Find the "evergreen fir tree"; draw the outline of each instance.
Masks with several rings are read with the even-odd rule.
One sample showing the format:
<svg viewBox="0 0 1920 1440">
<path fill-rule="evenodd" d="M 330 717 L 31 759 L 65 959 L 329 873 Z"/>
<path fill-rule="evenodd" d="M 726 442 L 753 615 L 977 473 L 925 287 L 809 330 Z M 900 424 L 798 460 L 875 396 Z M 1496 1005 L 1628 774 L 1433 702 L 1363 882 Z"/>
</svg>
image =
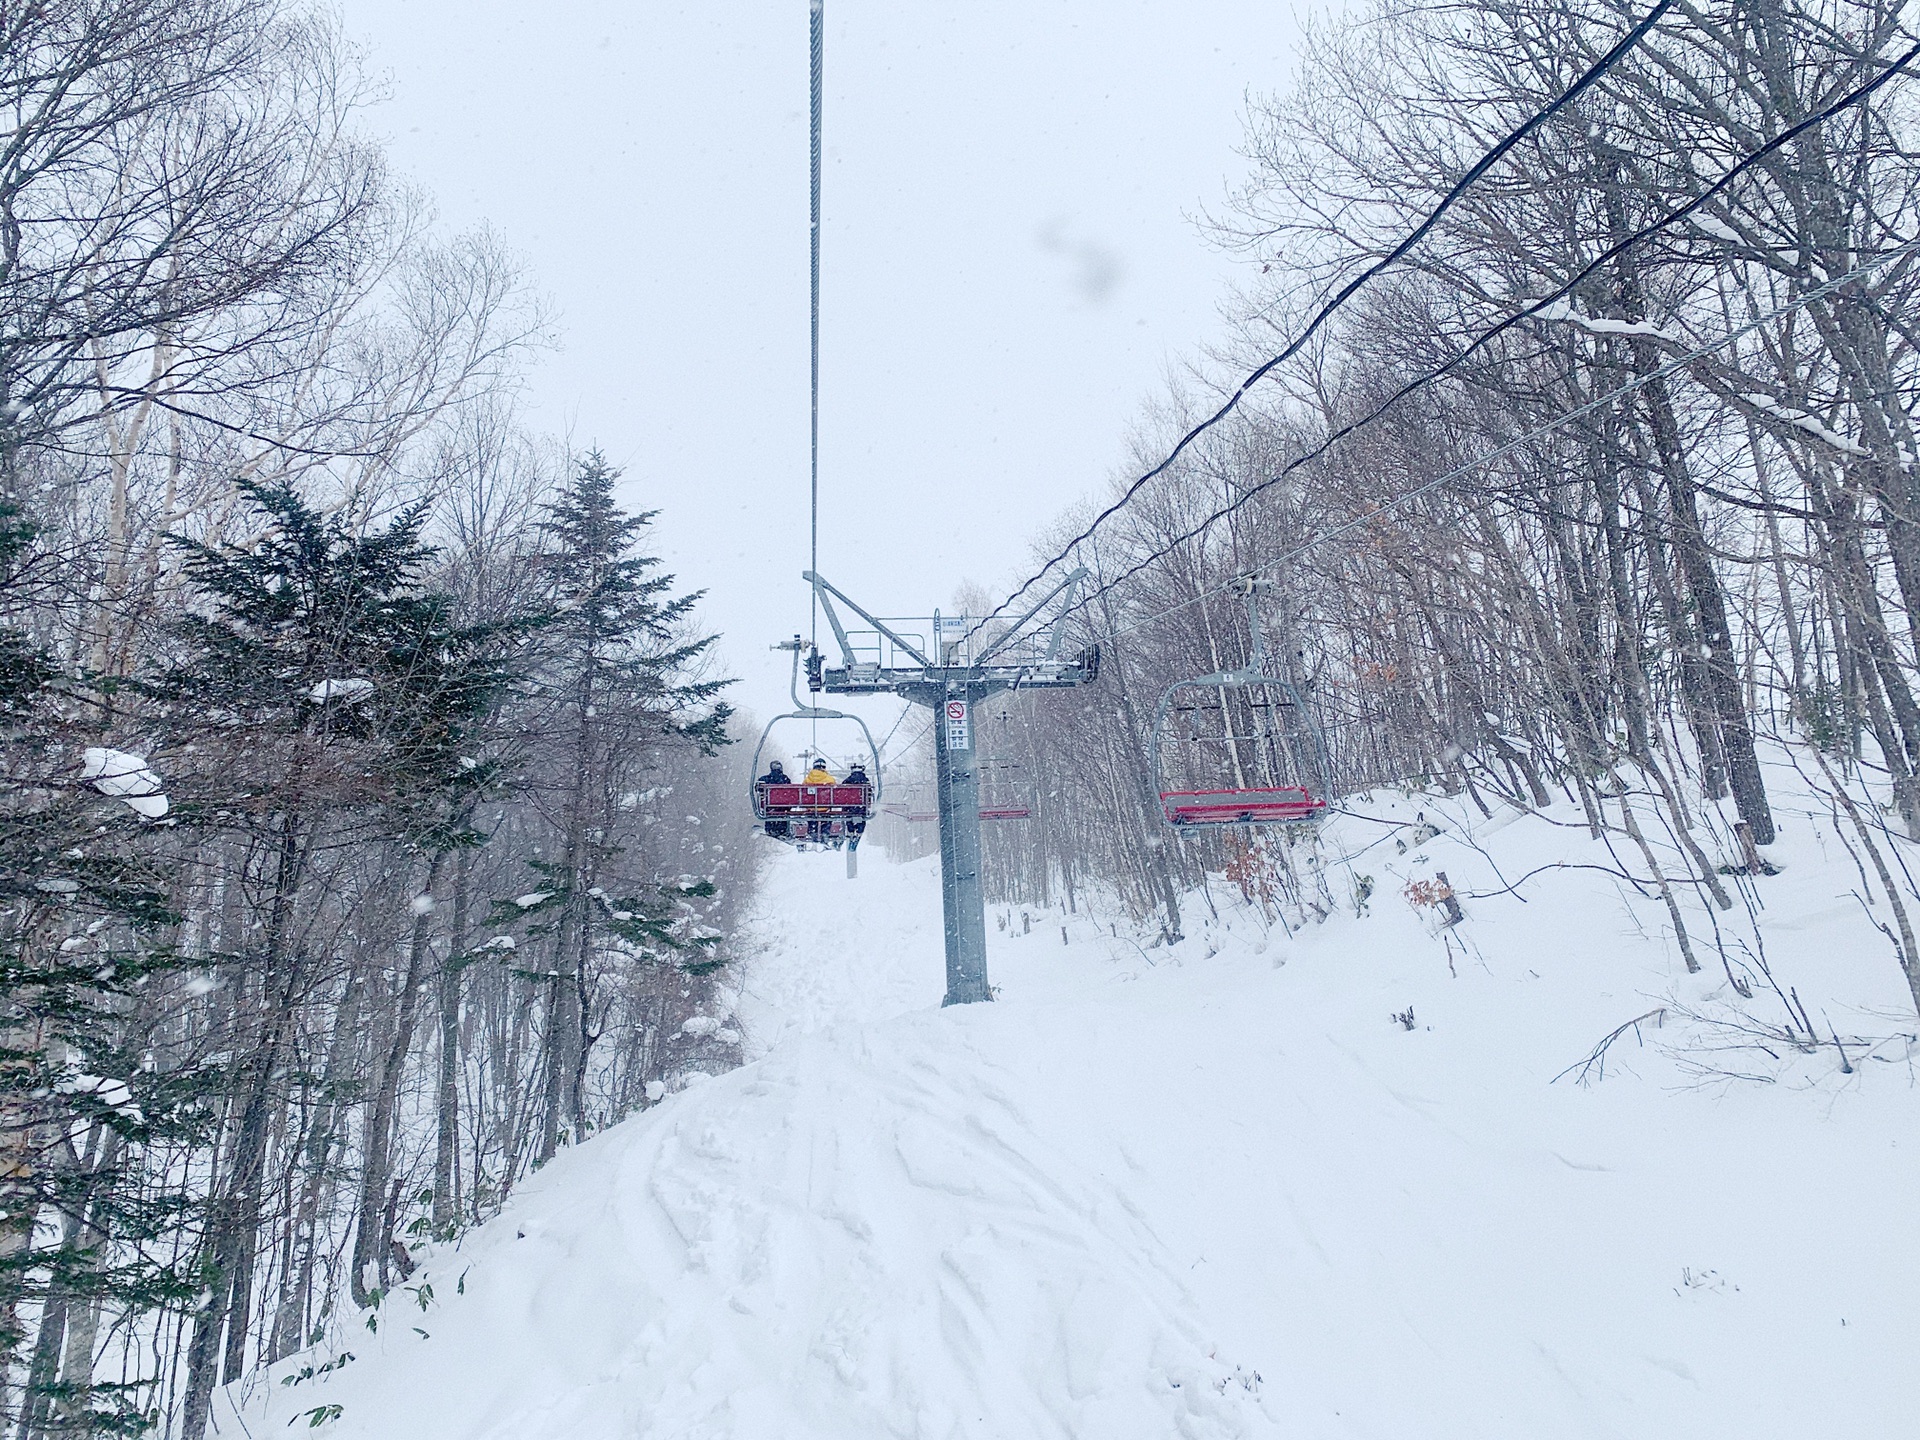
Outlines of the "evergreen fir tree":
<svg viewBox="0 0 1920 1440">
<path fill-rule="evenodd" d="M 167 673 L 143 688 L 173 716 L 178 738 L 217 762 L 198 793 L 180 807 L 183 823 L 240 838 L 254 851 L 261 880 L 254 945 L 228 961 L 244 979 L 249 1030 L 241 1039 L 221 1191 L 214 1199 L 200 1256 L 205 1300 L 195 1318 L 182 1431 L 191 1440 L 203 1433 L 217 1369 L 231 1380 L 243 1369 L 248 1339 L 252 1256 L 261 1210 L 269 1120 L 294 1011 L 311 979 L 313 958 L 295 939 L 296 914 L 317 850 L 379 838 L 400 842 L 411 852 L 427 895 L 447 853 L 478 840 L 465 819 L 495 770 L 468 752 L 507 675 L 502 659 L 526 628 L 525 623 L 463 628 L 454 622 L 451 602 L 423 584 L 435 552 L 420 540 L 425 507 L 412 508 L 372 534 L 354 530 L 338 515 L 322 515 L 288 486 L 248 486 L 266 527 L 258 544 L 220 549 L 182 541 L 199 608 L 177 626 L 181 652 Z M 370 1258 L 383 1275 L 388 1247 L 382 1205 L 399 1062 L 390 1058 L 372 1089 L 352 1289 L 363 1304 L 370 1296 L 364 1265 Z M 393 1049 L 405 1056 L 430 933 L 428 912 L 415 915 L 407 974 L 400 982 Z"/>
<path fill-rule="evenodd" d="M 157 1181 L 149 1153 L 197 1144 L 204 1133 L 206 1076 L 187 1069 L 160 1074 L 145 1062 L 158 980 L 180 963 L 168 940 L 167 859 L 150 832 L 163 798 L 143 792 L 137 808 L 86 779 L 89 757 L 110 755 L 90 732 L 98 713 L 86 686 L 67 680 L 24 630 L 0 619 L 0 1019 L 0 1373 L 20 1377 L 0 1409 L 25 1434 L 136 1433 L 147 1425 L 149 1397 L 137 1386 L 94 1383 L 91 1360 L 106 1312 L 138 1317 L 191 1295 L 193 1275 L 169 1261 L 161 1240 L 195 1215 L 192 1194 Z M 0 506 L 0 618 L 18 613 L 22 572 L 36 557 L 37 532 L 16 507 Z M 28 1313 L 34 1316 L 35 1344 L 19 1356 Z"/>
<path fill-rule="evenodd" d="M 668 768 L 676 751 L 711 754 L 726 743 L 731 709 L 717 697 L 730 682 L 690 674 L 717 638 L 688 635 L 688 623 L 702 593 L 673 596 L 673 577 L 661 571 L 659 558 L 638 553 L 636 543 L 657 512 L 625 512 L 613 494 L 621 474 L 596 449 L 580 460 L 571 484 L 547 509 L 544 599 L 551 615 L 541 666 L 542 725 L 554 750 L 546 780 L 562 850 L 540 866 L 538 920 L 553 949 L 547 980 L 542 1127 L 536 1158 L 552 1156 L 563 1132 L 577 1135 L 583 1125 L 585 1068 L 592 1035 L 588 959 L 605 935 L 661 950 L 679 950 L 686 895 L 655 882 L 650 893 L 609 900 L 600 881 L 618 853 L 613 811 L 626 779 L 643 770 Z"/>
</svg>

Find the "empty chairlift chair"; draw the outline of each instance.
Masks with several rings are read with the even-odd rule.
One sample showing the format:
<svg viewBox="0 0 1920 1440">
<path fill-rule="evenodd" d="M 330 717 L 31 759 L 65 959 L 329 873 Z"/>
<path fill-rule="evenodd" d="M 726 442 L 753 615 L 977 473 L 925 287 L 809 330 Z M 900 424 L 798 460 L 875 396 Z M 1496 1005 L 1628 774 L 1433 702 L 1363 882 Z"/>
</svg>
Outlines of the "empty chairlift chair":
<svg viewBox="0 0 1920 1440">
<path fill-rule="evenodd" d="M 1034 812 L 1034 790 L 1017 761 L 983 761 L 980 766 L 981 796 L 978 812 L 981 821 L 1014 821 L 1031 819 Z M 912 792 L 904 803 L 889 806 L 886 813 L 913 824 L 931 823 L 940 819 L 936 802 L 924 792 Z"/>
<path fill-rule="evenodd" d="M 1266 656 L 1257 598 L 1268 583 L 1248 578 L 1235 587 L 1246 599 L 1251 636 L 1247 666 L 1175 682 L 1165 691 L 1157 707 L 1150 739 L 1149 765 L 1166 823 L 1178 832 L 1214 828 L 1295 825 L 1317 820 L 1326 810 L 1329 781 L 1324 747 L 1315 720 L 1283 663 L 1274 665 Z"/>
<path fill-rule="evenodd" d="M 1033 788 L 1021 763 L 1013 760 L 988 760 L 981 763 L 981 799 L 979 813 L 982 820 L 1008 821 L 1030 819 L 1034 813 Z"/>
</svg>

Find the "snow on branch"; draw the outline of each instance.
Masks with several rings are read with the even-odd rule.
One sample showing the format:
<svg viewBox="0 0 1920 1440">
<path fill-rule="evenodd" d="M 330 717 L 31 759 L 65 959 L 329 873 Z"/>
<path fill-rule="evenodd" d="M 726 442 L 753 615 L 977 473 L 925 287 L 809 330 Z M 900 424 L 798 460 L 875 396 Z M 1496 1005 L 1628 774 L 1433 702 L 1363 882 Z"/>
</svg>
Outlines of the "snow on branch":
<svg viewBox="0 0 1920 1440">
<path fill-rule="evenodd" d="M 362 677 L 324 680 L 310 687 L 306 693 L 308 698 L 317 703 L 324 703 L 336 699 L 355 701 L 372 692 L 376 686 L 372 680 Z"/>
<path fill-rule="evenodd" d="M 1537 318 L 1546 321 L 1567 322 L 1598 336 L 1619 336 L 1648 338 L 1675 345 L 1684 344 L 1684 338 L 1675 332 L 1651 323 L 1582 315 L 1564 300 L 1554 303 L 1537 312 Z"/>
<path fill-rule="evenodd" d="M 120 800 L 145 818 L 157 819 L 167 814 L 169 807 L 160 778 L 140 756 L 111 748 L 91 747 L 83 751 L 82 778 L 91 781 L 101 794 Z"/>
<path fill-rule="evenodd" d="M 144 1117 L 127 1084 L 122 1080 L 79 1072 L 68 1072 L 56 1082 L 54 1089 L 60 1094 L 89 1096 L 108 1109 L 135 1123 L 140 1123 Z"/>
<path fill-rule="evenodd" d="M 1871 452 L 1853 440 L 1834 431 L 1810 413 L 1782 405 L 1766 394 L 1750 393 L 1739 396 L 1743 403 L 1814 438 L 1848 455 L 1861 458 L 1870 458 Z"/>
<path fill-rule="evenodd" d="M 1703 211 L 1697 211 L 1688 217 L 1688 221 L 1696 228 L 1712 237 L 1731 244 L 1745 245 L 1744 238 L 1732 227 L 1714 216 Z"/>
</svg>

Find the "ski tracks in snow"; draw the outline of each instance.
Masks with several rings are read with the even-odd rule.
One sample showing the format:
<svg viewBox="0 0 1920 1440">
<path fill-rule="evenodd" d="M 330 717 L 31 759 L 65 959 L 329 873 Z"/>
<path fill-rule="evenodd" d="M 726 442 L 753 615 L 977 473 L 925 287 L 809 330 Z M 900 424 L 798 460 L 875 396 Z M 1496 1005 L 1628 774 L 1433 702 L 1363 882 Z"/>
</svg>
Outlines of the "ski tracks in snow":
<svg viewBox="0 0 1920 1440">
<path fill-rule="evenodd" d="M 457 1249 L 424 1257 L 438 1297 L 430 1313 L 385 1315 L 378 1334 L 351 1337 L 363 1360 L 314 1384 L 248 1398 L 270 1434 L 328 1401 L 345 1407 L 328 1431 L 339 1440 L 1217 1440 L 1255 1440 L 1278 1433 L 1269 1398 L 1213 1344 L 1178 1261 L 1122 1187 L 1140 1180 L 1104 1107 L 1110 1066 L 1132 1064 L 1133 1052 L 1062 1054 L 1061 1012 L 998 1005 L 939 1011 L 938 873 L 929 866 L 872 866 L 874 884 L 823 886 L 817 865 L 775 864 L 762 907 L 763 954 L 745 978 L 743 1008 L 760 1060 L 704 1081 L 555 1160 Z M 1042 1084 L 1035 1056 L 1062 1060 Z"/>
<path fill-rule="evenodd" d="M 1189 1297 L 1155 1236 L 1116 1186 L 1065 1163 L 1029 1125 L 959 1018 L 949 1013 L 833 1032 L 788 1044 L 749 1074 L 705 1085 L 657 1123 L 621 1164 L 622 1226 L 640 1273 L 669 1279 L 658 1299 L 667 1324 L 694 1323 L 707 1363 L 647 1367 L 685 1380 L 642 1410 L 637 1436 L 666 1437 L 966 1437 L 1186 1437 L 1219 1440 L 1272 1432 L 1254 1380 L 1212 1353 Z"/>
</svg>

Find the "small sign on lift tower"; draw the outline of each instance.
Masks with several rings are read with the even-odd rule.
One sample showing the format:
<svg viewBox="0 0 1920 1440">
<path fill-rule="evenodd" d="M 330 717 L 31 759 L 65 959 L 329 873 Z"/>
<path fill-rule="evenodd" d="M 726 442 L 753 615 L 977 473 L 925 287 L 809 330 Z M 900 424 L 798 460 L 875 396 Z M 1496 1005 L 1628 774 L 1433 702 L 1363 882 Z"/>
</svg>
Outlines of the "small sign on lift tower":
<svg viewBox="0 0 1920 1440">
<path fill-rule="evenodd" d="M 945 748 L 950 752 L 971 750 L 969 706 L 967 701 L 959 699 L 948 699 L 944 708 L 946 730 Z"/>
</svg>

